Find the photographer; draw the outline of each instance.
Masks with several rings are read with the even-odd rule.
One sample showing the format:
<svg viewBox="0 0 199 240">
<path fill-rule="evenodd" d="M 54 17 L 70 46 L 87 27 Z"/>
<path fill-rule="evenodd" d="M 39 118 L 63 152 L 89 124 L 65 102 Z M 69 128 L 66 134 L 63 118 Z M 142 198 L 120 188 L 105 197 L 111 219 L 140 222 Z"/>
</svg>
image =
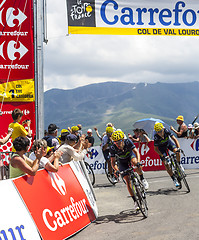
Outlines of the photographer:
<svg viewBox="0 0 199 240">
<path fill-rule="evenodd" d="M 31 131 L 30 127 L 31 121 L 29 120 L 25 120 L 20 124 L 23 114 L 21 110 L 17 108 L 13 110 L 12 114 L 13 122 L 9 124 L 9 128 L 12 128 L 13 130 L 11 138 L 12 138 L 12 142 L 18 137 L 20 136 L 27 137 L 31 138 Z M 16 152 L 16 151 L 13 145 L 12 150 L 12 152 Z M 24 127 L 25 123 L 27 126 L 27 132 L 26 129 Z"/>
</svg>

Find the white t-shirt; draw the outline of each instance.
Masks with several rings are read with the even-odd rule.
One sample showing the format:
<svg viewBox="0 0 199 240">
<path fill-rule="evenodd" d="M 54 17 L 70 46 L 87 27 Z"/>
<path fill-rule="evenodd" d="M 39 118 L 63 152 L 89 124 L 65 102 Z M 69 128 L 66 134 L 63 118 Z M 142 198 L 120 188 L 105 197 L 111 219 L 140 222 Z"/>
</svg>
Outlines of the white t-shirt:
<svg viewBox="0 0 199 240">
<path fill-rule="evenodd" d="M 70 160 L 80 161 L 78 160 L 83 160 L 83 159 L 85 156 L 87 152 L 86 149 L 82 150 L 81 152 L 77 152 L 73 147 L 65 143 L 66 144 L 64 144 L 60 147 L 59 148 L 57 151 L 61 151 L 63 153 L 59 160 L 63 163 L 66 163 L 72 161 Z"/>
<path fill-rule="evenodd" d="M 40 165 L 41 168 L 45 168 L 45 165 L 49 162 L 48 158 L 44 157 L 42 157 L 40 161 L 39 167 Z M 33 153 L 35 152 L 32 152 L 29 157 L 30 159 L 34 161 L 36 158 L 35 154 Z"/>
</svg>

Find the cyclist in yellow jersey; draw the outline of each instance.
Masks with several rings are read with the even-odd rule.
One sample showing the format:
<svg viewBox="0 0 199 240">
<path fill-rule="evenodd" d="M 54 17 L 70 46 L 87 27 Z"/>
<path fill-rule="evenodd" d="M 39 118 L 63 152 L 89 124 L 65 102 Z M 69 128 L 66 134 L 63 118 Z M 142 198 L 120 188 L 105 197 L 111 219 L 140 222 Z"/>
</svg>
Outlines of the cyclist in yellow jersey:
<svg viewBox="0 0 199 240">
<path fill-rule="evenodd" d="M 12 143 L 17 137 L 21 136 L 26 137 L 31 137 L 31 133 L 30 126 L 31 122 L 30 120 L 26 120 L 21 123 L 23 124 L 20 124 L 20 122 L 22 118 L 23 114 L 21 110 L 17 108 L 18 109 L 14 109 L 12 113 L 13 123 L 11 123 L 9 124 L 9 128 L 12 128 L 13 130 L 11 138 L 12 138 Z M 23 125 L 24 125 L 27 124 L 28 130 L 27 132 L 26 130 Z M 13 145 L 12 150 L 12 152 L 16 152 L 16 151 Z"/>
</svg>

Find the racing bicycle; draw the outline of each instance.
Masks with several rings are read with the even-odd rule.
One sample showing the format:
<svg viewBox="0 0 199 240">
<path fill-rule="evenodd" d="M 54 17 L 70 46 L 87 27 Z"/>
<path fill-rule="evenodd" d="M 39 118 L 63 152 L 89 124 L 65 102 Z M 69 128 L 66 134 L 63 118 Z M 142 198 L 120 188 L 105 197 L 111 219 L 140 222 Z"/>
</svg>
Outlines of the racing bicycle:
<svg viewBox="0 0 199 240">
<path fill-rule="evenodd" d="M 115 185 L 118 181 L 119 183 L 119 176 L 115 175 L 114 172 L 115 172 L 111 165 L 111 160 L 109 159 L 110 160 L 106 160 L 105 163 L 105 173 L 107 177 L 107 178 L 111 184 Z"/>
<path fill-rule="evenodd" d="M 120 173 L 120 174 L 124 174 L 128 173 L 129 177 L 130 177 L 132 190 L 135 197 L 136 202 L 139 208 L 139 212 L 140 210 L 141 212 L 145 219 L 146 218 L 148 217 L 148 208 L 147 204 L 146 195 L 145 189 L 140 179 L 139 180 L 139 175 L 135 172 L 133 167 L 131 167 L 121 172 Z"/>
<path fill-rule="evenodd" d="M 188 193 L 190 192 L 190 188 L 186 179 L 186 175 L 184 171 L 179 163 L 176 158 L 176 154 L 174 153 L 170 154 L 168 151 L 168 156 L 165 157 L 165 163 L 168 164 L 172 171 L 174 175 L 178 181 L 180 185 L 179 188 L 180 190 L 182 187 L 182 182 L 183 182 L 186 188 Z M 184 151 L 181 149 L 179 149 L 178 152 L 181 152 L 185 157 Z"/>
</svg>

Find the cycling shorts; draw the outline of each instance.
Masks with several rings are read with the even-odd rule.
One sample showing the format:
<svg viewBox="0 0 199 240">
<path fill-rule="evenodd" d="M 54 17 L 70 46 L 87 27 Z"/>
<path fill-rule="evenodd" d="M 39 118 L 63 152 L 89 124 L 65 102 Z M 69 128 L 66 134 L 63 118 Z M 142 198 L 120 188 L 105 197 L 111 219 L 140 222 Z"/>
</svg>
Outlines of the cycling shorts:
<svg viewBox="0 0 199 240">
<path fill-rule="evenodd" d="M 136 158 L 135 154 L 133 152 L 132 154 L 129 158 L 125 159 L 119 159 L 119 168 L 120 172 L 125 170 L 129 168 L 131 164 L 129 163 L 131 163 L 131 159 Z M 128 173 L 124 174 L 121 174 L 123 178 L 125 175 L 128 175 Z"/>
<path fill-rule="evenodd" d="M 170 139 L 167 144 L 168 145 L 158 146 L 159 151 L 164 155 L 162 156 L 167 156 L 167 151 L 168 149 L 173 152 L 173 151 L 176 147 L 176 146 Z"/>
</svg>

